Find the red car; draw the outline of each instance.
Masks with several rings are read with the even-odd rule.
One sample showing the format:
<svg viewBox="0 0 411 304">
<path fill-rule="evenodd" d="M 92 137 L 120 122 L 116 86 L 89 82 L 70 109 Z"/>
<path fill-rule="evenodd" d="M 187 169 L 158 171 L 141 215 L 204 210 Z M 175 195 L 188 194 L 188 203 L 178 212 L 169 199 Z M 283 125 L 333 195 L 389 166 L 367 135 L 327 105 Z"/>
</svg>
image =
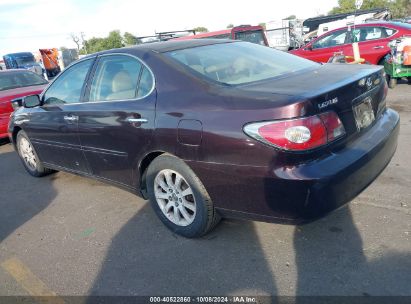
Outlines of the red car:
<svg viewBox="0 0 411 304">
<path fill-rule="evenodd" d="M 13 111 L 11 100 L 33 94 L 40 94 L 48 83 L 45 79 L 32 72 L 25 70 L 1 70 L 0 73 L 0 139 L 8 137 L 7 128 L 10 115 Z"/>
<path fill-rule="evenodd" d="M 369 23 L 357 25 L 355 27 L 349 27 L 341 28 L 328 32 L 321 36 L 313 40 L 301 48 L 296 50 L 290 51 L 292 54 L 318 62 L 326 63 L 335 53 L 342 52 L 347 56 L 353 56 L 352 42 L 358 42 L 360 51 L 360 56 L 368 62 L 372 64 L 383 64 L 384 58 L 391 51 L 387 44 L 392 40 L 405 35 L 411 35 L 411 25 L 406 23 L 388 22 L 379 22 L 377 23 Z"/>
</svg>

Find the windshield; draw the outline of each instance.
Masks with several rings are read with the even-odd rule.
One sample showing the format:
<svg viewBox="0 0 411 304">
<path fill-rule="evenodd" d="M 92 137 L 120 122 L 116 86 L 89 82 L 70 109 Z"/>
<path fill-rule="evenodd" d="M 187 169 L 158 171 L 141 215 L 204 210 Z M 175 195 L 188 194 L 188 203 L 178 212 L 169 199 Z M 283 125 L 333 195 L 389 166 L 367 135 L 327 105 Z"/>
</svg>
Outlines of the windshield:
<svg viewBox="0 0 411 304">
<path fill-rule="evenodd" d="M 217 44 L 174 51 L 168 52 L 165 54 L 180 63 L 210 79 L 222 83 L 231 85 L 248 83 L 267 79 L 317 66 L 320 64 L 284 52 L 275 50 L 271 48 L 244 42 Z"/>
<path fill-rule="evenodd" d="M 235 39 L 262 45 L 265 45 L 265 43 L 262 30 L 256 30 L 254 31 L 244 31 L 236 32 L 235 35 Z"/>
<path fill-rule="evenodd" d="M 23 87 L 47 84 L 47 81 L 43 78 L 31 72 L 20 71 L 18 72 L 6 72 L 0 73 L 0 91 L 16 88 Z"/>
</svg>

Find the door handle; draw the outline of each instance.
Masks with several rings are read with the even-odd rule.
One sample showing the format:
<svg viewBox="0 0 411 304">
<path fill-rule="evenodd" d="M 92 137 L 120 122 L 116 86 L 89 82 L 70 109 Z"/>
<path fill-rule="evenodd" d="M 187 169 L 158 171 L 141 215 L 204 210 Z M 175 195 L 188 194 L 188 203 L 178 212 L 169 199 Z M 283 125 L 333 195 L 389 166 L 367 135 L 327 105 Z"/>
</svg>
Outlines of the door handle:
<svg viewBox="0 0 411 304">
<path fill-rule="evenodd" d="M 375 46 L 374 49 L 382 49 L 385 47 L 383 46 Z"/>
<path fill-rule="evenodd" d="M 132 123 L 147 123 L 148 121 L 147 119 L 143 118 L 127 118 L 127 122 Z"/>
<path fill-rule="evenodd" d="M 70 115 L 62 117 L 65 118 L 63 119 L 69 122 L 73 122 L 78 120 L 78 116 Z"/>
</svg>

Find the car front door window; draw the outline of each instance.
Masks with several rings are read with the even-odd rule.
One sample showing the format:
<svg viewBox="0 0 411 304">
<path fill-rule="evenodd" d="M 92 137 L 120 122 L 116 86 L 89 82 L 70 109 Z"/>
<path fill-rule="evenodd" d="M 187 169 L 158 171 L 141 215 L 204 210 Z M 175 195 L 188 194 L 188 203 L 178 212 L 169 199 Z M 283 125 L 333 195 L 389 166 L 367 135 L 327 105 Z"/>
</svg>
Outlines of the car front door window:
<svg viewBox="0 0 411 304">
<path fill-rule="evenodd" d="M 49 88 L 46 92 L 43 99 L 45 105 L 78 103 L 81 99 L 81 96 L 85 80 L 88 72 L 93 62 L 93 59 L 88 59 L 74 65 L 64 72 L 54 82 Z"/>
<path fill-rule="evenodd" d="M 345 44 L 346 40 L 347 33 L 346 29 L 341 31 L 337 31 L 330 34 L 324 37 L 319 39 L 313 43 L 313 49 L 319 49 L 324 48 L 333 47 Z"/>
</svg>

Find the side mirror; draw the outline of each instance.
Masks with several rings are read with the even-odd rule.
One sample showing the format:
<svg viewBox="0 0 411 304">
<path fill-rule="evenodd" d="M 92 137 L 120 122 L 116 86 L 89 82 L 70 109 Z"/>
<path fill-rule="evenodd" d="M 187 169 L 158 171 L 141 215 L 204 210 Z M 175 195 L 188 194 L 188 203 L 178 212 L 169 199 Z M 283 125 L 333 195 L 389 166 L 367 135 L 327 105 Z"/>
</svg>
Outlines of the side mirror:
<svg viewBox="0 0 411 304">
<path fill-rule="evenodd" d="M 41 101 L 39 95 L 30 95 L 23 98 L 23 106 L 26 108 L 31 108 L 42 105 L 41 104 Z"/>
<path fill-rule="evenodd" d="M 17 110 L 19 108 L 23 106 L 23 98 L 20 97 L 12 100 L 11 99 L 11 104 L 13 108 L 13 110 Z"/>
</svg>

